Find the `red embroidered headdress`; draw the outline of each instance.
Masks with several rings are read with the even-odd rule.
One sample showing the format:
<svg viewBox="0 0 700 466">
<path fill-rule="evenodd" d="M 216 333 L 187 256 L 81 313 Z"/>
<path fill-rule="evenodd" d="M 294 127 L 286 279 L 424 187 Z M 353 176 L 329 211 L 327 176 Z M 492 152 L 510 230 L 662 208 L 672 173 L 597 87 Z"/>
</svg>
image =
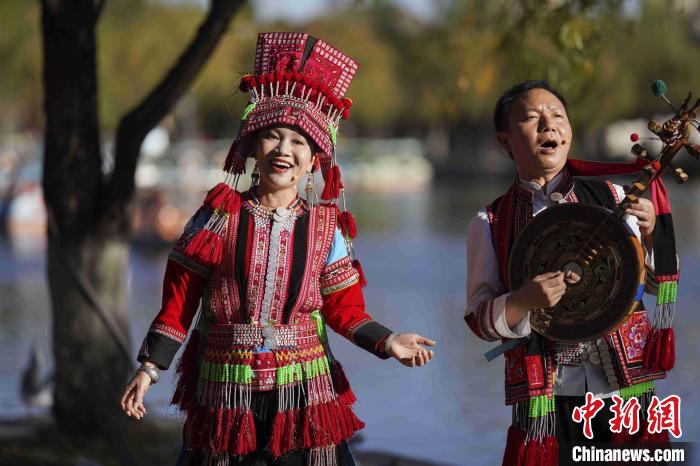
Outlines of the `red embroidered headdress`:
<svg viewBox="0 0 700 466">
<path fill-rule="evenodd" d="M 224 164 L 225 180 L 210 190 L 203 203 L 214 214 L 204 229 L 201 241 L 194 241 L 190 249 L 197 250 L 205 263 L 216 263 L 220 258 L 220 237 L 228 215 L 237 211 L 241 201 L 235 189 L 238 177 L 245 172 L 245 159 L 255 155 L 256 132 L 264 128 L 277 125 L 288 125 L 298 127 L 317 145 L 316 166 L 320 166 L 325 183 L 321 199 L 338 208 L 338 224 L 354 257 L 351 240 L 356 237 L 357 229 L 353 215 L 347 210 L 340 170 L 336 162 L 335 151 L 336 137 L 339 121 L 348 117 L 353 102 L 345 96 L 359 65 L 349 57 L 325 42 L 304 33 L 274 32 L 258 34 L 254 74 L 242 76 L 240 90 L 249 93 L 249 102 L 242 115 L 238 137 L 234 141 Z M 360 273 L 364 285 L 364 279 L 359 262 L 354 260 L 354 264 Z"/>
<path fill-rule="evenodd" d="M 227 172 L 242 173 L 245 168 L 245 159 L 254 154 L 254 133 L 266 127 L 277 125 L 291 125 L 299 128 L 316 143 L 320 151 L 318 155 L 324 178 L 327 183 L 336 185 L 323 197 L 329 199 L 338 198 L 341 182 L 332 178 L 339 173 L 335 168 L 334 151 L 339 120 L 348 118 L 352 101 L 345 96 L 359 65 L 349 57 L 325 42 L 303 33 L 273 32 L 258 35 L 254 74 L 244 76 L 240 83 L 241 91 L 250 93 L 249 103 L 243 113 L 238 137 L 231 149 L 224 168 Z"/>
</svg>

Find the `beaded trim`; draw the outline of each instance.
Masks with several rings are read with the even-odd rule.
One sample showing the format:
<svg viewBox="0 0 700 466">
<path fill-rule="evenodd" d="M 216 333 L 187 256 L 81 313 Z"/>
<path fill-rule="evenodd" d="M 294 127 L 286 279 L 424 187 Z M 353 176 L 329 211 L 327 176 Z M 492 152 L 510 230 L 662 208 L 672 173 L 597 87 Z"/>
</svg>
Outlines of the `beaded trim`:
<svg viewBox="0 0 700 466">
<path fill-rule="evenodd" d="M 160 323 L 155 323 L 150 327 L 149 331 L 160 334 L 177 341 L 182 344 L 186 336 L 186 334 L 170 326 Z"/>
<path fill-rule="evenodd" d="M 349 287 L 359 282 L 359 275 L 357 271 L 352 265 L 350 258 L 347 256 L 327 266 L 323 271 L 320 281 L 321 292 L 323 297 Z"/>
<path fill-rule="evenodd" d="M 246 200 L 245 205 L 254 217 L 267 220 L 272 219 L 275 211 L 263 207 L 260 202 L 255 193 L 251 190 L 248 194 L 250 198 Z M 306 202 L 301 198 L 298 195 L 287 208 L 295 213 L 298 218 L 303 215 L 307 207 Z"/>
<path fill-rule="evenodd" d="M 273 305 L 281 303 L 282 293 L 278 290 L 287 283 L 290 269 L 287 263 L 294 225 L 296 218 L 293 211 L 287 209 L 277 208 L 272 218 L 272 226 L 270 236 L 270 244 L 262 305 L 260 309 L 260 321 L 268 328 L 274 321 Z M 277 346 L 274 333 L 267 335 L 264 330 L 266 348 L 273 348 Z M 256 227 L 262 227 L 262 221 L 255 217 Z"/>
</svg>

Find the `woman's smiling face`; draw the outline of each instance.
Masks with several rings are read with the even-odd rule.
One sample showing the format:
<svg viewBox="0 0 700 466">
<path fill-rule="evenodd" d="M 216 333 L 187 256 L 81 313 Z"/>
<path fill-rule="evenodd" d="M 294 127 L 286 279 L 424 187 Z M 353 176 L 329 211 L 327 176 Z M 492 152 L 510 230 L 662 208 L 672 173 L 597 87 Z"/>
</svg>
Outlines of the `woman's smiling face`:
<svg viewBox="0 0 700 466">
<path fill-rule="evenodd" d="M 559 172 L 566 162 L 572 138 L 572 131 L 564 105 L 555 95 L 544 89 L 536 88 L 529 91 L 513 101 L 509 109 L 508 114 L 506 131 L 498 133 L 498 140 L 513 157 L 519 175 L 525 179 L 532 179 Z"/>
<path fill-rule="evenodd" d="M 292 189 L 296 192 L 297 182 L 302 175 L 311 171 L 314 160 L 313 148 L 312 144 L 305 134 L 291 126 L 274 126 L 260 130 L 258 134 L 256 148 L 256 161 L 260 176 L 260 187 L 263 191 L 272 192 L 287 189 Z"/>
</svg>

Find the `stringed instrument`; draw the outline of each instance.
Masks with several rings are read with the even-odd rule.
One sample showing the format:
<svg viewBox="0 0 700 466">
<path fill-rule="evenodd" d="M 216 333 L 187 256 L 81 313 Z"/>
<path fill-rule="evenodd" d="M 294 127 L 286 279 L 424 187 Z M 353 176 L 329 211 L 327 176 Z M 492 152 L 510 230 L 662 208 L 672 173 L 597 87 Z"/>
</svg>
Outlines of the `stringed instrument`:
<svg viewBox="0 0 700 466">
<path fill-rule="evenodd" d="M 512 290 L 518 289 L 525 281 L 543 273 L 559 271 L 572 272 L 581 278 L 575 283 L 567 284 L 567 291 L 557 305 L 551 308 L 533 310 L 530 314 L 530 322 L 533 330 L 552 340 L 568 343 L 575 343 L 601 337 L 614 330 L 632 315 L 642 298 L 645 286 L 645 273 L 644 254 L 641 244 L 624 220 L 625 210 L 628 204 L 638 199 L 656 178 L 670 167 L 678 183 L 685 183 L 689 177 L 681 169 L 673 166 L 673 158 L 683 147 L 694 159 L 700 159 L 700 145 L 688 143 L 692 128 L 699 129 L 696 113 L 700 108 L 700 98 L 690 107 L 691 93 L 676 111 L 665 95 L 666 85 L 661 81 L 655 81 L 652 86 L 653 93 L 665 100 L 674 112 L 674 116 L 663 124 L 651 120 L 647 127 L 664 144 L 656 159 L 638 143 L 632 147 L 632 152 L 639 160 L 647 162 L 636 181 L 625 192 L 625 196 L 614 211 L 599 206 L 574 203 L 553 205 L 534 217 L 515 240 L 509 259 L 509 282 Z"/>
</svg>

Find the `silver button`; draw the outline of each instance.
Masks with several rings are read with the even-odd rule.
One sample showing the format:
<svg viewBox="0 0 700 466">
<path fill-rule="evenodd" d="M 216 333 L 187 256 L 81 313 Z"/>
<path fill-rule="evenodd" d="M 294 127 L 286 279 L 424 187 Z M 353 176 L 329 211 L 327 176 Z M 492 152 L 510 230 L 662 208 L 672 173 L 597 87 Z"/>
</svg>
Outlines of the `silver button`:
<svg viewBox="0 0 700 466">
<path fill-rule="evenodd" d="M 620 385 L 617 383 L 610 383 L 610 387 L 612 391 L 618 390 L 620 389 Z"/>
<path fill-rule="evenodd" d="M 272 336 L 270 337 L 266 337 L 264 340 L 264 346 L 267 348 L 272 350 L 277 348 L 277 342 L 276 337 Z"/>
<path fill-rule="evenodd" d="M 274 212 L 273 215 L 273 219 L 277 222 L 281 222 L 287 219 L 290 215 L 291 210 L 281 207 L 277 207 Z"/>
<path fill-rule="evenodd" d="M 267 338 L 271 337 L 275 335 L 275 331 L 273 327 L 271 326 L 266 326 L 262 328 L 262 333 L 263 337 Z"/>
<path fill-rule="evenodd" d="M 549 200 L 556 203 L 563 203 L 564 201 L 564 197 L 562 193 L 558 192 L 552 192 L 549 196 Z"/>
<path fill-rule="evenodd" d="M 596 364 L 600 364 L 601 361 L 600 354 L 596 352 L 589 354 L 589 358 L 591 362 L 592 363 L 598 365 Z"/>
</svg>

